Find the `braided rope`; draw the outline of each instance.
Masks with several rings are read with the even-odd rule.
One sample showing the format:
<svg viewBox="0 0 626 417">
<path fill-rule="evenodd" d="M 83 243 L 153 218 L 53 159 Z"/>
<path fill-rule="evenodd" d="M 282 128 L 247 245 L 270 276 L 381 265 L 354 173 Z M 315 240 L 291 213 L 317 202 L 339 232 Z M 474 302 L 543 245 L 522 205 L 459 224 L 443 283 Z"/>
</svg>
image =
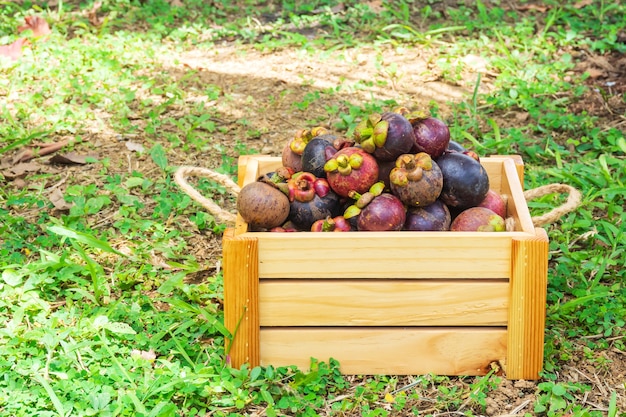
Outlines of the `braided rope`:
<svg viewBox="0 0 626 417">
<path fill-rule="evenodd" d="M 200 204 L 215 217 L 224 223 L 234 224 L 236 220 L 237 216 L 223 209 L 211 200 L 203 196 L 190 184 L 186 180 L 187 177 L 195 177 L 208 178 L 226 187 L 229 192 L 235 197 L 239 195 L 240 187 L 231 178 L 223 174 L 218 173 L 209 169 L 198 167 L 180 166 L 175 173 L 174 178 L 177 185 L 194 200 Z"/>
<path fill-rule="evenodd" d="M 568 194 L 568 197 L 565 203 L 540 216 L 535 216 L 531 218 L 535 227 L 540 227 L 554 222 L 564 215 L 574 210 L 580 205 L 582 197 L 581 193 L 575 188 L 565 184 L 558 183 L 554 183 L 528 190 L 524 192 L 524 198 L 528 201 L 553 193 Z"/>
</svg>

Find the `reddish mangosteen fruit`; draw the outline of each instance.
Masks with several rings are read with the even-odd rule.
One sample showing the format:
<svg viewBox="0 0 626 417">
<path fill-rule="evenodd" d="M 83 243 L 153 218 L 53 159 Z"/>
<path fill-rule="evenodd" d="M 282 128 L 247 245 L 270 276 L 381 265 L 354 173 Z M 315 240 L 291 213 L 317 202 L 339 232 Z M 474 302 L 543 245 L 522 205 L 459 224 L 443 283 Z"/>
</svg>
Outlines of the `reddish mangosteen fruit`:
<svg viewBox="0 0 626 417">
<path fill-rule="evenodd" d="M 433 158 L 437 158 L 443 154 L 448 147 L 450 140 L 450 131 L 446 123 L 439 119 L 432 117 L 413 117 L 408 116 L 414 130 L 415 139 L 415 143 L 411 151 L 412 153 L 425 152 Z"/>
<path fill-rule="evenodd" d="M 350 221 L 355 221 L 357 230 L 362 231 L 395 231 L 402 230 L 406 219 L 406 209 L 398 197 L 392 194 L 383 192 L 384 188 L 384 182 L 377 182 L 366 193 L 360 194 L 352 191 L 351 196 L 356 202 L 345 210 L 343 217 Z"/>
<path fill-rule="evenodd" d="M 500 216 L 488 208 L 482 207 L 471 207 L 461 212 L 452 222 L 450 226 L 450 231 L 467 231 L 490 232 L 500 232 L 506 230 L 505 220 Z"/>
<path fill-rule="evenodd" d="M 476 206 L 484 199 L 489 189 L 489 177 L 484 167 L 475 159 L 465 154 L 456 152 L 444 152 L 444 154 L 435 160 L 441 170 L 443 177 L 443 186 L 440 198 L 450 209 L 454 208 L 463 209 Z"/>
<path fill-rule="evenodd" d="M 251 229 L 270 229 L 283 224 L 289 215 L 290 207 L 288 197 L 276 187 L 264 182 L 255 181 L 242 187 L 238 195 L 237 202 L 237 209 L 242 218 L 250 225 Z"/>
<path fill-rule="evenodd" d="M 292 168 L 295 172 L 303 171 L 302 162 L 302 155 L 308 142 L 315 137 L 322 135 L 329 134 L 329 131 L 325 128 L 320 126 L 312 129 L 302 129 L 296 132 L 295 136 L 287 143 L 283 149 L 281 158 L 283 166 Z"/>
<path fill-rule="evenodd" d="M 402 114 L 395 112 L 386 112 L 381 115 L 377 113 L 372 114 L 357 125 L 354 133 L 356 142 L 360 143 L 361 147 L 367 152 L 373 154 L 376 159 L 380 161 L 390 161 L 394 160 L 399 156 L 410 151 L 415 141 L 414 133 L 411 124 Z"/>
<path fill-rule="evenodd" d="M 423 207 L 408 207 L 404 229 L 404 230 L 413 231 L 445 231 L 449 230 L 451 222 L 451 217 L 450 212 L 446 205 L 441 200 L 437 200 L 430 205 Z"/>
<path fill-rule="evenodd" d="M 410 154 L 400 155 L 396 161 L 396 166 L 389 174 L 391 190 L 405 205 L 412 207 L 425 206 L 432 204 L 439 196 L 443 187 L 443 178 L 441 170 L 428 153 L 421 152 L 414 155 Z"/>
<path fill-rule="evenodd" d="M 337 216 L 333 218 L 329 217 L 325 219 L 321 219 L 314 222 L 311 228 L 311 232 L 345 232 L 353 230 L 350 224 L 343 216 Z"/>
<path fill-rule="evenodd" d="M 300 230 L 309 230 L 314 222 L 318 220 L 339 215 L 341 208 L 339 196 L 331 190 L 327 180 L 322 178 L 316 178 L 313 174 L 305 172 L 300 172 L 293 174 L 288 182 L 290 209 L 288 217 L 295 227 Z"/>
<path fill-rule="evenodd" d="M 490 189 L 481 203 L 478 204 L 479 207 L 485 207 L 490 209 L 500 216 L 506 219 L 506 213 L 507 209 L 506 206 L 506 202 L 502 195 L 492 189 Z"/>
<path fill-rule="evenodd" d="M 379 171 L 378 164 L 375 158 L 361 148 L 350 146 L 340 150 L 329 159 L 324 166 L 328 182 L 333 191 L 343 197 L 348 197 L 350 192 L 353 191 L 360 193 L 366 192 L 378 179 Z"/>
</svg>

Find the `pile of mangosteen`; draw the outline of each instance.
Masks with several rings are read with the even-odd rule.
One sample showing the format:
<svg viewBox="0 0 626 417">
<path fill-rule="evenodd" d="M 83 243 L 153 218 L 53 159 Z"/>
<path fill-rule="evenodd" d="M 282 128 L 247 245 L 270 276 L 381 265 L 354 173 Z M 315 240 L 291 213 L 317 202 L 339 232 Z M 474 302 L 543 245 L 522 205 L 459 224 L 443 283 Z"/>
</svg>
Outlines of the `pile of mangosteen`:
<svg viewBox="0 0 626 417">
<path fill-rule="evenodd" d="M 506 204 L 502 196 L 489 187 L 489 178 L 476 153 L 451 140 L 448 126 L 440 119 L 418 112 L 413 113 L 403 107 L 393 111 L 371 114 L 357 125 L 351 138 L 339 136 L 322 127 L 299 130 L 283 149 L 281 168 L 266 174 L 241 189 L 237 202 L 237 209 L 252 231 L 294 232 L 299 231 L 330 232 L 359 231 L 505 231 Z"/>
</svg>

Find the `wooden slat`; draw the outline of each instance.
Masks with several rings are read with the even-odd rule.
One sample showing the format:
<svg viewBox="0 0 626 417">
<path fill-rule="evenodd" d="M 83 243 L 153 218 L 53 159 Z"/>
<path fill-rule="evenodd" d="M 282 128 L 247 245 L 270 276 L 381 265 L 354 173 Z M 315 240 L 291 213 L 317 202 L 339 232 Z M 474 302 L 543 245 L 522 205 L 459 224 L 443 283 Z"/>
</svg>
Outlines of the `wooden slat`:
<svg viewBox="0 0 626 417">
<path fill-rule="evenodd" d="M 548 238 L 545 230 L 538 228 L 534 238 L 513 239 L 511 291 L 511 298 L 509 310 L 508 347 L 507 360 L 507 377 L 511 379 L 538 379 L 543 363 L 543 356 L 548 263 Z"/>
<path fill-rule="evenodd" d="M 522 186 L 517 179 L 517 167 L 513 160 L 505 160 L 503 166 L 503 173 L 507 180 L 503 184 L 503 194 L 508 195 L 507 204 L 507 216 L 514 218 L 516 223 L 515 229 L 530 234 L 531 236 L 535 234 L 535 229 L 533 225 L 524 195 Z"/>
<path fill-rule="evenodd" d="M 332 358 L 338 360 L 342 374 L 377 374 L 400 375 L 433 373 L 443 375 L 485 375 L 490 369 L 493 362 L 503 363 L 506 356 L 506 330 L 502 328 L 365 328 L 343 329 L 339 328 L 323 329 L 291 328 L 261 328 L 261 365 L 286 366 L 295 365 L 304 370 L 309 368 L 311 357 L 325 362 Z"/>
<path fill-rule="evenodd" d="M 433 280 L 429 281 L 407 280 L 261 280 L 259 294 L 260 326 L 507 326 L 509 288 L 508 281 Z"/>
<path fill-rule="evenodd" d="M 257 238 L 251 237 L 235 236 L 233 229 L 228 229 L 225 233 L 223 239 L 223 252 L 224 308 L 225 326 L 235 337 L 231 340 L 227 340 L 226 350 L 230 354 L 231 364 L 235 367 L 239 367 L 245 363 L 255 366 L 259 364 L 259 329 L 258 292 L 259 288 L 258 275 L 258 261 Z"/>
<path fill-rule="evenodd" d="M 261 278 L 460 278 L 510 278 L 511 234 L 506 232 L 352 232 L 348 233 L 259 233 L 259 273 Z"/>
</svg>

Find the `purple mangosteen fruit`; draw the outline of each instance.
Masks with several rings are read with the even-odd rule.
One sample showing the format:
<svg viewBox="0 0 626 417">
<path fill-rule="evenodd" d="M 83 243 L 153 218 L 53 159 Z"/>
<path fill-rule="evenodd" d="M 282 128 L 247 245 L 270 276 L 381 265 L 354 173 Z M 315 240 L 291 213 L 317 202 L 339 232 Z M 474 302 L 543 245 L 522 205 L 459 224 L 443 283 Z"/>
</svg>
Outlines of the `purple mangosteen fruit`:
<svg viewBox="0 0 626 417">
<path fill-rule="evenodd" d="M 453 140 L 450 140 L 449 142 L 446 150 L 449 151 L 453 151 L 462 153 L 468 150 L 459 143 Z"/>
<path fill-rule="evenodd" d="M 329 131 L 323 127 L 319 126 L 311 129 L 302 129 L 296 132 L 294 136 L 283 148 L 281 156 L 283 166 L 292 168 L 295 172 L 303 171 L 302 162 L 302 155 L 308 142 L 317 136 L 329 134 Z"/>
<path fill-rule="evenodd" d="M 340 214 L 341 208 L 340 199 L 338 195 L 332 191 L 326 179 L 322 178 L 316 178 L 313 174 L 306 172 L 299 172 L 292 175 L 287 184 L 288 185 L 290 208 L 288 218 L 295 227 L 300 230 L 310 230 L 314 222 L 318 220 L 336 216 Z"/>
<path fill-rule="evenodd" d="M 411 231 L 448 231 L 451 223 L 451 217 L 450 212 L 445 204 L 441 200 L 437 200 L 430 205 L 423 207 L 409 207 L 407 211 L 404 230 Z"/>
<path fill-rule="evenodd" d="M 463 209 L 476 206 L 484 199 L 489 189 L 489 177 L 484 167 L 477 160 L 466 154 L 455 152 L 444 152 L 444 154 L 435 160 L 441 170 L 443 178 L 443 186 L 440 198 L 450 209 L 454 208 Z"/>
<path fill-rule="evenodd" d="M 352 192 L 351 197 L 355 199 L 355 203 L 347 208 L 343 216 L 346 219 L 352 224 L 356 223 L 356 229 L 360 231 L 397 231 L 402 230 L 406 219 L 406 209 L 398 197 L 392 194 L 383 192 L 384 188 L 384 182 L 377 182 L 366 192 L 362 194 Z"/>
<path fill-rule="evenodd" d="M 443 178 L 441 170 L 427 152 L 421 152 L 416 154 L 405 154 L 398 157 L 396 161 L 396 166 L 389 174 L 391 191 L 395 195 L 406 205 L 410 207 L 426 206 L 432 204 L 439 196 L 443 187 Z"/>
<path fill-rule="evenodd" d="M 412 118 L 408 116 L 414 130 L 415 138 L 415 143 L 411 151 L 412 153 L 425 152 L 433 158 L 437 158 L 443 154 L 448 147 L 450 140 L 450 131 L 446 123 L 439 119 L 432 117 L 420 117 Z"/>
<path fill-rule="evenodd" d="M 390 161 L 394 160 L 399 156 L 409 152 L 415 143 L 415 136 L 410 122 L 402 114 L 395 112 L 385 112 L 382 114 L 374 113 L 359 123 L 356 127 L 354 133 L 355 142 L 356 140 L 366 152 L 373 154 L 376 159 L 380 161 Z"/>
</svg>

